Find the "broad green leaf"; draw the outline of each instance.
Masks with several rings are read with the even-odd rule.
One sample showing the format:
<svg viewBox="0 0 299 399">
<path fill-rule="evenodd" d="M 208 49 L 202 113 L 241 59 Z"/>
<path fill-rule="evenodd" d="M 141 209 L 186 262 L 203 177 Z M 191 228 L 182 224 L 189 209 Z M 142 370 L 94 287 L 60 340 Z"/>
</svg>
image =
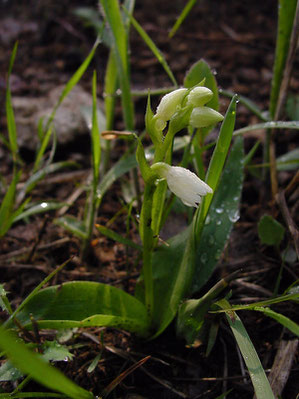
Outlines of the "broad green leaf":
<svg viewBox="0 0 299 399">
<path fill-rule="evenodd" d="M 170 246 L 163 245 L 159 246 L 153 257 L 153 269 L 154 291 L 155 304 L 153 315 L 155 326 L 157 330 L 155 336 L 159 335 L 169 324 L 175 316 L 181 301 L 187 293 L 194 292 L 202 281 L 195 271 L 201 255 L 195 248 L 193 237 L 193 225 L 191 225 L 181 233 L 171 239 L 166 243 Z M 237 170 L 236 175 L 242 180 L 243 175 L 241 161 L 243 155 L 242 150 L 242 140 L 236 142 L 231 152 L 232 162 L 229 158 L 227 165 L 228 169 L 226 173 L 227 178 L 220 179 L 218 190 L 220 192 L 219 197 L 230 204 L 229 212 L 225 214 L 226 225 L 227 231 L 219 238 L 218 249 L 222 251 L 236 216 L 238 209 L 240 192 L 242 184 L 237 186 L 239 190 L 235 190 L 230 191 L 226 184 L 232 170 Z M 210 276 L 217 261 L 215 257 L 216 252 L 212 252 L 212 246 L 210 252 L 214 254 L 207 264 L 208 268 L 205 271 L 204 281 Z M 137 287 L 136 294 L 140 299 L 143 295 L 143 289 L 140 283 Z M 217 204 L 218 193 L 215 194 Z M 235 197 L 235 200 L 231 197 L 232 193 Z M 224 200 L 224 192 L 227 196 Z M 216 224 L 218 219 L 214 219 Z M 206 233 L 207 238 L 210 235 Z"/>
<path fill-rule="evenodd" d="M 55 341 L 45 341 L 42 345 L 43 352 L 42 356 L 45 360 L 57 362 L 58 361 L 63 361 L 72 360 L 72 359 L 74 355 L 70 353 L 67 346 L 59 344 L 58 342 L 54 340 Z"/>
<path fill-rule="evenodd" d="M 0 326 L 0 348 L 5 352 L 7 356 L 14 365 L 24 373 L 28 374 L 39 383 L 52 390 L 56 390 L 74 399 L 91 399 L 95 397 L 92 394 L 71 381 L 55 368 L 44 361 L 41 356 L 28 349 L 25 344 L 21 343 L 16 337 L 11 335 Z"/>
<path fill-rule="evenodd" d="M 47 276 L 44 279 L 38 286 L 33 289 L 23 301 L 15 310 L 10 316 L 8 320 L 3 324 L 8 325 L 10 324 L 13 319 L 23 308 L 38 292 L 44 285 L 48 282 L 60 271 L 68 264 L 69 260 L 68 260 L 62 264 L 55 269 Z"/>
<path fill-rule="evenodd" d="M 7 361 L 3 363 L 0 368 L 0 382 L 9 381 L 16 381 L 22 377 L 24 375 L 9 361 Z"/>
<path fill-rule="evenodd" d="M 131 240 L 127 238 L 120 235 L 112 230 L 107 228 L 107 227 L 97 224 L 96 223 L 96 227 L 100 233 L 113 240 L 121 243 L 124 245 L 129 246 L 138 250 L 142 250 L 142 247 Z"/>
<path fill-rule="evenodd" d="M 207 173 L 206 179 L 206 183 L 215 191 L 218 185 L 219 181 L 223 168 L 230 146 L 233 132 L 235 124 L 236 115 L 236 111 L 237 95 L 232 99 L 223 121 L 221 127 L 214 151 L 211 159 Z M 204 198 L 200 211 L 200 221 L 204 220 L 206 216 L 214 194 L 208 195 Z"/>
<path fill-rule="evenodd" d="M 149 321 L 146 309 L 142 303 L 132 296 L 121 290 L 109 285 L 93 282 L 70 282 L 57 286 L 49 287 L 40 291 L 28 301 L 18 315 L 20 322 L 27 327 L 31 327 L 30 315 L 31 313 L 37 322 L 40 328 L 54 328 L 54 329 L 79 327 L 108 326 L 126 330 L 137 334 L 140 336 L 147 336 L 149 333 Z"/>
<path fill-rule="evenodd" d="M 270 100 L 270 114 L 272 118 L 274 118 L 281 84 L 288 54 L 291 36 L 296 12 L 297 0 L 279 0 L 278 11 L 279 9 L 277 34 L 275 56 L 274 67 Z"/>
<path fill-rule="evenodd" d="M 267 245 L 274 246 L 279 246 L 284 236 L 285 232 L 285 228 L 277 221 L 271 216 L 269 215 L 263 215 L 260 220 L 258 224 L 258 231 L 259 237 L 262 243 Z"/>
<path fill-rule="evenodd" d="M 219 181 L 219 185 L 215 194 L 204 224 L 200 240 L 196 248 L 194 277 L 192 281 L 191 293 L 198 292 L 211 276 L 227 242 L 234 224 L 239 218 L 239 209 L 243 183 L 244 171 L 243 173 L 244 163 L 243 139 L 240 140 L 236 140 L 232 148 L 223 172 Z"/>
<path fill-rule="evenodd" d="M 226 315 L 227 320 L 234 335 L 248 370 L 255 392 L 257 399 L 275 399 L 268 380 L 258 356 L 250 338 L 242 322 L 238 316 L 234 311 Z M 223 305 L 227 307 L 226 303 Z"/>
<path fill-rule="evenodd" d="M 216 80 L 214 75 L 209 66 L 205 61 L 201 59 L 201 60 L 195 63 L 187 73 L 184 80 L 184 87 L 188 88 L 192 88 L 193 86 L 197 85 L 204 80 L 205 80 L 204 86 L 209 88 L 214 94 L 212 99 L 205 105 L 216 110 L 220 109 L 219 108 L 219 104 L 218 91 Z"/>
<path fill-rule="evenodd" d="M 87 239 L 87 233 L 86 228 L 84 222 L 81 221 L 77 219 L 73 216 L 64 216 L 54 220 L 55 223 L 59 225 L 72 234 L 79 238 L 84 240 Z"/>
</svg>

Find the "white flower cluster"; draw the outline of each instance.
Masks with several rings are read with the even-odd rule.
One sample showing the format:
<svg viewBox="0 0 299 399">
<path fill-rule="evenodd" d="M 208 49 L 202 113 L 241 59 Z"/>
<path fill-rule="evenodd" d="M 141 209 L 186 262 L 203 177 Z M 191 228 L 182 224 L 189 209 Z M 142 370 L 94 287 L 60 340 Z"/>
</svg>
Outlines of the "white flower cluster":
<svg viewBox="0 0 299 399">
<path fill-rule="evenodd" d="M 213 92 L 205 86 L 197 86 L 191 90 L 184 88 L 177 89 L 163 96 L 157 108 L 155 116 L 156 122 L 156 129 L 161 130 L 165 129 L 166 124 L 172 117 L 172 116 L 184 106 L 191 106 L 193 107 L 190 118 L 189 123 L 192 127 L 197 128 L 207 127 L 208 126 L 219 122 L 223 120 L 223 116 L 215 110 L 204 105 L 210 101 L 213 96 Z"/>
<path fill-rule="evenodd" d="M 185 168 L 176 166 L 171 166 L 162 162 L 159 162 L 152 165 L 152 169 L 159 177 L 167 179 L 166 180 L 169 188 L 176 196 L 180 198 L 185 205 L 192 207 L 198 207 L 201 201 L 201 197 L 213 192 L 210 186 L 203 181 L 195 174 L 189 170 Z"/>
</svg>

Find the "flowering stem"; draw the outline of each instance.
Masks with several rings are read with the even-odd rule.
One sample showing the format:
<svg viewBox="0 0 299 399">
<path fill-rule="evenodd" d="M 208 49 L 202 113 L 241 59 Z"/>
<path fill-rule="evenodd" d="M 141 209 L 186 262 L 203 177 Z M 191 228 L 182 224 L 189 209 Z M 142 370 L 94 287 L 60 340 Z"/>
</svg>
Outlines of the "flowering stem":
<svg viewBox="0 0 299 399">
<path fill-rule="evenodd" d="M 154 303 L 153 292 L 152 259 L 152 255 L 153 247 L 154 240 L 153 233 L 151 226 L 152 222 L 152 217 L 151 213 L 152 209 L 153 197 L 155 190 L 155 186 L 153 182 L 146 183 L 144 194 L 143 204 L 141 212 L 140 227 L 140 235 L 142 239 L 143 245 L 143 270 L 145 289 L 145 302 L 146 306 L 149 315 L 152 319 L 153 307 Z"/>
</svg>

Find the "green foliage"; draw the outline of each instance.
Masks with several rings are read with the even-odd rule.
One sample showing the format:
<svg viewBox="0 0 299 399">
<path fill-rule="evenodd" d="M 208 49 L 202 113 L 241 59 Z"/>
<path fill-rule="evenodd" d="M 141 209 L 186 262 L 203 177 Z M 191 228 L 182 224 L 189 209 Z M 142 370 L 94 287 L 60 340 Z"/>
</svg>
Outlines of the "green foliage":
<svg viewBox="0 0 299 399">
<path fill-rule="evenodd" d="M 295 16 L 296 12 L 297 0 L 279 0 L 278 11 L 279 9 L 277 34 L 276 45 L 274 67 L 270 100 L 270 114 L 273 120 L 274 118 L 281 84 L 285 67 L 289 49 L 291 35 L 294 23 Z"/>
<path fill-rule="evenodd" d="M 24 373 L 29 375 L 42 385 L 52 390 L 60 392 L 74 399 L 89 399 L 94 398 L 92 394 L 71 381 L 55 368 L 47 363 L 37 354 L 28 349 L 26 345 L 19 341 L 15 336 L 11 335 L 0 326 L 0 347 L 9 358 L 14 365 Z"/>
<path fill-rule="evenodd" d="M 57 286 L 49 287 L 40 291 L 29 299 L 18 314 L 18 319 L 26 328 L 31 328 L 31 323 L 30 314 L 32 314 L 40 328 L 49 328 L 56 329 L 80 327 L 108 326 L 126 330 L 137 334 L 141 336 L 147 336 L 150 330 L 149 321 L 146 310 L 143 304 L 132 296 L 121 290 L 109 285 L 93 282 L 70 282 Z"/>
<path fill-rule="evenodd" d="M 255 392 L 257 399 L 275 399 L 273 393 L 266 375 L 258 356 L 250 338 L 242 322 L 236 313 L 232 312 L 233 313 L 227 313 L 226 317 L 230 327 L 234 335 L 242 355 L 250 376 Z"/>
<path fill-rule="evenodd" d="M 283 239 L 285 232 L 285 228 L 277 221 L 271 216 L 269 215 L 264 215 L 260 220 L 258 226 L 258 231 L 259 237 L 262 243 L 265 244 L 278 247 Z"/>
</svg>

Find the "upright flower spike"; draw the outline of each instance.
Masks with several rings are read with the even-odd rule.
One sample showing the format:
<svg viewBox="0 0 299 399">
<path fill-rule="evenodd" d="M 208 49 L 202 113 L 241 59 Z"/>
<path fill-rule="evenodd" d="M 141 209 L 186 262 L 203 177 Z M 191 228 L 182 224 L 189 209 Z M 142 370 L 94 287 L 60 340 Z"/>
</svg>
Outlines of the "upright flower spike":
<svg viewBox="0 0 299 399">
<path fill-rule="evenodd" d="M 203 181 L 192 172 L 186 168 L 175 166 L 171 166 L 162 162 L 159 162 L 152 165 L 151 168 L 159 177 L 167 179 L 166 180 L 169 188 L 176 196 L 180 198 L 183 203 L 188 206 L 197 208 L 201 201 L 201 197 L 214 191 Z"/>
<path fill-rule="evenodd" d="M 187 93 L 189 89 L 183 88 L 172 91 L 164 96 L 163 96 L 157 108 L 155 116 L 156 122 L 156 128 L 160 130 L 164 129 L 167 121 L 169 121 L 176 111 L 181 104 L 184 97 Z"/>
</svg>

